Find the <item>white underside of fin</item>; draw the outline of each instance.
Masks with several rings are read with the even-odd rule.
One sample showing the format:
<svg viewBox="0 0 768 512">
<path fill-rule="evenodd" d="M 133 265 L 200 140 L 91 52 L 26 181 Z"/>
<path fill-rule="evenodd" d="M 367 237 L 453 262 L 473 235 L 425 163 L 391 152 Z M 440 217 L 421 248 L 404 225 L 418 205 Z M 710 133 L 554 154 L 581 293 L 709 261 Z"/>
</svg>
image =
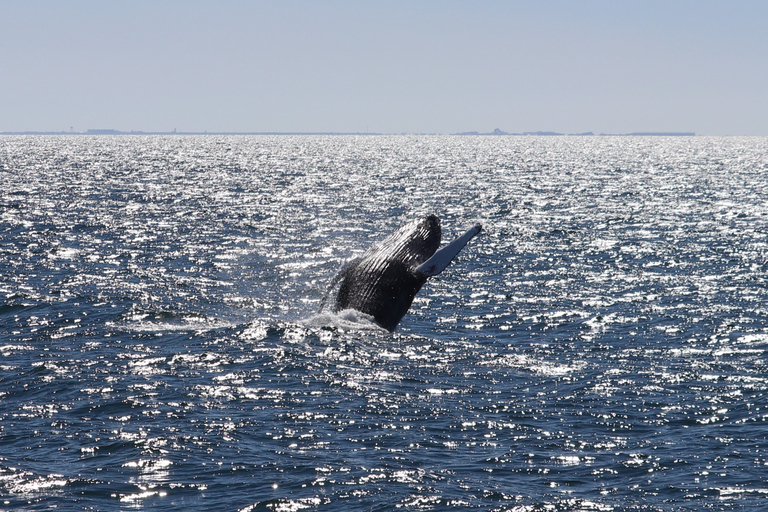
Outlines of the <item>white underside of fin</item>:
<svg viewBox="0 0 768 512">
<path fill-rule="evenodd" d="M 430 277 L 440 274 L 471 239 L 480 232 L 482 228 L 480 224 L 476 224 L 462 235 L 436 251 L 433 256 L 416 268 L 415 271 L 424 275 Z"/>
</svg>

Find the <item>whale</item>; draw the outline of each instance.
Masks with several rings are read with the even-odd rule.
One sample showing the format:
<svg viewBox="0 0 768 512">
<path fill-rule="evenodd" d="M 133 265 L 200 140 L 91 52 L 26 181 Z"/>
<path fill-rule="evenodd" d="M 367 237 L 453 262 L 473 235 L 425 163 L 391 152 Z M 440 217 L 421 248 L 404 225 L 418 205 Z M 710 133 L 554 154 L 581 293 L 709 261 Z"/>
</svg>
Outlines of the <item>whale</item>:
<svg viewBox="0 0 768 512">
<path fill-rule="evenodd" d="M 476 224 L 445 246 L 441 247 L 441 227 L 439 218 L 434 215 L 427 215 L 409 222 L 380 243 L 370 248 L 359 257 L 346 262 L 332 281 L 318 311 L 322 312 L 334 289 L 338 288 L 332 308 L 334 314 L 351 308 L 372 317 L 376 324 L 391 332 L 395 330 L 410 307 L 416 295 L 428 279 L 443 272 L 470 240 L 482 230 L 481 224 Z"/>
</svg>

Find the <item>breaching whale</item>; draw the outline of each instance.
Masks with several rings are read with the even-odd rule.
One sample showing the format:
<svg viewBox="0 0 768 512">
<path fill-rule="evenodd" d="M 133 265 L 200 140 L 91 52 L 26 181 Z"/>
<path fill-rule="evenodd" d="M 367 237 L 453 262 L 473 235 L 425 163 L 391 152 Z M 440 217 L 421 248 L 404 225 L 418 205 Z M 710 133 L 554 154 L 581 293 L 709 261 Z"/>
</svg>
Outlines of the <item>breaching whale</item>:
<svg viewBox="0 0 768 512">
<path fill-rule="evenodd" d="M 320 311 L 324 308 L 329 294 L 341 280 L 332 311 L 337 312 L 347 309 L 353 309 L 371 316 L 379 326 L 393 332 L 413 302 L 415 296 L 429 277 L 440 274 L 461 250 L 482 228 L 480 224 L 475 225 L 453 241 L 438 250 L 441 240 L 440 220 L 434 214 L 408 223 L 382 242 L 366 251 L 362 256 L 347 262 L 333 280 L 326 295 L 321 302 Z"/>
</svg>

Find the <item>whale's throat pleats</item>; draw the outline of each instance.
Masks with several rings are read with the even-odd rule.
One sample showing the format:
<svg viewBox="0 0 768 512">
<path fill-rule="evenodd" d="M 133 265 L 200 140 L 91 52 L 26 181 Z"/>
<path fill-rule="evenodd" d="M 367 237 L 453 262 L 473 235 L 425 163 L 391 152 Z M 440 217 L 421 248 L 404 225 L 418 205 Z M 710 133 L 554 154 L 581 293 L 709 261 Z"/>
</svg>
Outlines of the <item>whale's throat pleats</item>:
<svg viewBox="0 0 768 512">
<path fill-rule="evenodd" d="M 374 317 L 377 323 L 388 330 L 394 330 L 411 305 L 414 297 L 426 281 L 425 277 L 412 272 L 411 268 L 396 259 L 372 258 L 362 261 L 348 272 L 339 290 L 337 301 L 337 309 L 355 309 Z"/>
</svg>

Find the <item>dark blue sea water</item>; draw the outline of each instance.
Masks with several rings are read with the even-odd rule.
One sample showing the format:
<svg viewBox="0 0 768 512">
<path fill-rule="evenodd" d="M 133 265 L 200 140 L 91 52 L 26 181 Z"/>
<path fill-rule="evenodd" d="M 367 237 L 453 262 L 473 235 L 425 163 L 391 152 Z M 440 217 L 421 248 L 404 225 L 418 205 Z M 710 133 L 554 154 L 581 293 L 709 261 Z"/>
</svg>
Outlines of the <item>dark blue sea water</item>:
<svg viewBox="0 0 768 512">
<path fill-rule="evenodd" d="M 0 145 L 0 508 L 10 510 L 230 510 L 234 511 L 365 510 L 604 511 L 764 510 L 768 487 L 768 138 L 636 137 L 3 136 Z M 442 275 L 427 282 L 395 334 L 387 333 L 353 314 L 315 314 L 326 288 L 341 265 L 413 218 L 427 212 L 440 216 L 446 241 L 478 221 L 485 227 Z"/>
</svg>

